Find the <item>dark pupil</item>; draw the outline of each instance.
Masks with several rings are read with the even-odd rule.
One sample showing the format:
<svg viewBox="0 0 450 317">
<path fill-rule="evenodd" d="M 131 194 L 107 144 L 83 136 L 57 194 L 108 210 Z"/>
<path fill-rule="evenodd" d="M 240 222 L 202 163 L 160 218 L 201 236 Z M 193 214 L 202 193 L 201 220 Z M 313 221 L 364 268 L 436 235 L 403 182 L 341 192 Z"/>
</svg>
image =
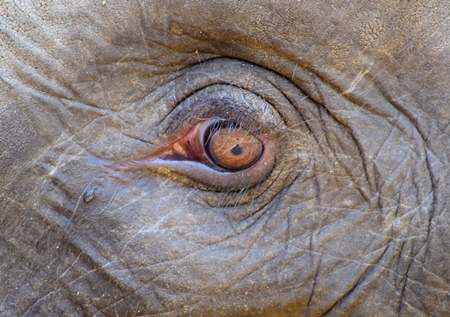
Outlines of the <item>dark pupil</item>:
<svg viewBox="0 0 450 317">
<path fill-rule="evenodd" d="M 231 150 L 232 154 L 237 156 L 238 155 L 242 154 L 242 150 L 240 146 L 239 145 L 239 144 L 235 145 Z"/>
</svg>

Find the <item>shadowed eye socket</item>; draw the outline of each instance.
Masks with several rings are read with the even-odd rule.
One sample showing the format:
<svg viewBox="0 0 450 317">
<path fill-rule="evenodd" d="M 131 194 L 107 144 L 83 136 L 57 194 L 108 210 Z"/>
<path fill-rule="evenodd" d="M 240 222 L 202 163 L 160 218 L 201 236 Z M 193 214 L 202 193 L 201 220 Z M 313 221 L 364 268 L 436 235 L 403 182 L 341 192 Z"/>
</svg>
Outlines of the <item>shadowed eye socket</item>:
<svg viewBox="0 0 450 317">
<path fill-rule="evenodd" d="M 87 186 L 83 195 L 83 203 L 91 203 L 94 199 L 124 189 L 139 193 L 143 196 L 157 195 L 161 185 L 172 188 L 161 193 L 174 193 L 178 190 L 189 192 L 188 200 L 216 208 L 227 207 L 237 212 L 229 215 L 234 219 L 244 219 L 269 203 L 311 163 L 312 159 L 311 145 L 314 141 L 308 128 L 298 110 L 297 101 L 308 102 L 305 96 L 297 87 L 278 75 L 256 65 L 224 58 L 212 60 L 183 71 L 183 75 L 149 95 L 147 99 L 137 102 L 119 117 L 132 123 L 129 129 L 119 134 L 128 136 L 132 146 L 123 147 L 123 141 L 117 142 L 118 146 L 111 150 L 113 159 L 102 162 L 103 170 Z M 99 157 L 104 157 L 103 153 L 90 148 Z M 117 148 L 123 151 L 121 155 L 115 156 Z M 233 209 L 242 205 L 247 207 Z"/>
<path fill-rule="evenodd" d="M 217 59 L 189 69 L 185 74 L 156 94 L 155 99 L 150 99 L 134 109 L 140 116 L 133 119 L 138 128 L 132 131 L 149 131 L 135 139 L 147 141 L 145 147 L 138 151 L 131 152 L 127 159 L 105 166 L 105 171 L 100 178 L 105 180 L 96 183 L 122 183 L 151 184 L 153 177 L 161 176 L 197 189 L 196 196 L 211 206 L 236 206 L 251 202 L 253 207 L 262 206 L 279 192 L 285 184 L 295 178 L 299 170 L 293 170 L 298 162 L 304 167 L 311 159 L 307 151 L 303 156 L 289 155 L 296 148 L 309 148 L 310 140 L 306 127 L 297 123 L 303 121 L 290 100 L 299 100 L 304 97 L 293 85 L 265 69 L 236 60 L 224 59 Z M 159 117 L 155 116 L 155 109 L 164 109 Z M 284 83 L 280 88 L 274 85 L 274 81 Z M 148 122 L 146 118 L 155 118 L 155 122 Z"/>
</svg>

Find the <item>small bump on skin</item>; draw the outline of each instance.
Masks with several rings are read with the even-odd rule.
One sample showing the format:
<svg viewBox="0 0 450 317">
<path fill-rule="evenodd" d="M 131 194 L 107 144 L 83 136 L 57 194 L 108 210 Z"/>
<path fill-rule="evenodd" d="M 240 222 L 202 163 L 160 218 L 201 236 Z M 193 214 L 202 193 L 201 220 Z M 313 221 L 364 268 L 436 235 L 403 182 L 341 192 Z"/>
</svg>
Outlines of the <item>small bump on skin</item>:
<svg viewBox="0 0 450 317">
<path fill-rule="evenodd" d="M 89 203 L 95 198 L 95 188 L 93 189 L 91 189 L 83 195 L 83 199 L 84 203 L 88 204 Z"/>
</svg>

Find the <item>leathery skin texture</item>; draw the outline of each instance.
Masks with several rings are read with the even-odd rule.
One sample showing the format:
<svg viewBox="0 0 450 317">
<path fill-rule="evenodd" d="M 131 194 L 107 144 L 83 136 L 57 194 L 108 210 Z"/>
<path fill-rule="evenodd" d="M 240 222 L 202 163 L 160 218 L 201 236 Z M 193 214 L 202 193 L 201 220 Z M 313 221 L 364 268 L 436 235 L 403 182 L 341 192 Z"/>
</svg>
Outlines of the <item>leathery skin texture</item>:
<svg viewBox="0 0 450 317">
<path fill-rule="evenodd" d="M 42 1 L 0 2 L 0 316 L 448 316 L 450 309 L 450 225 L 449 218 L 450 90 L 450 2 L 445 0 L 427 1 L 196 1 Z"/>
</svg>

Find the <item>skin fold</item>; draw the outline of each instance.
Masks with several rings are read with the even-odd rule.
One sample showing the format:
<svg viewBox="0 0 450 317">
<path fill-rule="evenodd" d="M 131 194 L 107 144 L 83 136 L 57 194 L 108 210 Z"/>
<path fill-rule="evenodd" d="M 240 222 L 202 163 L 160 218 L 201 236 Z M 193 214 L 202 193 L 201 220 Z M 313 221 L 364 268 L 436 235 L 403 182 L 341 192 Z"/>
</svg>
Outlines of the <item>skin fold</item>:
<svg viewBox="0 0 450 317">
<path fill-rule="evenodd" d="M 122 1 L 31 2 L 1 2 L 0 13 L 0 316 L 446 316 L 450 310 L 450 206 L 450 158 L 450 1 L 432 1 Z M 256 164 L 235 173 L 197 161 L 199 154 L 189 156 L 183 137 L 206 120 L 221 120 L 234 130 L 261 140 L 264 151 Z"/>
</svg>

